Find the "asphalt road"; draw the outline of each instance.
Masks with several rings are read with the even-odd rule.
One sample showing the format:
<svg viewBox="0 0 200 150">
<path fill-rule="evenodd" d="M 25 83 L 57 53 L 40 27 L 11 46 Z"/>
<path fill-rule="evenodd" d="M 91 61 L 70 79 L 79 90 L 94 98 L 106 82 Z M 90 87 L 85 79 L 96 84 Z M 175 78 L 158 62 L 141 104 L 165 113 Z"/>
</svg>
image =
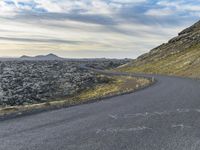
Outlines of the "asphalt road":
<svg viewBox="0 0 200 150">
<path fill-rule="evenodd" d="M 6 120 L 0 122 L 0 150 L 200 150 L 200 81 L 175 77 L 155 76 L 158 82 L 152 86 L 143 90 L 130 94 L 115 97 L 102 101 L 94 103 L 81 105 L 73 107 L 50 111 L 23 117 Z"/>
</svg>

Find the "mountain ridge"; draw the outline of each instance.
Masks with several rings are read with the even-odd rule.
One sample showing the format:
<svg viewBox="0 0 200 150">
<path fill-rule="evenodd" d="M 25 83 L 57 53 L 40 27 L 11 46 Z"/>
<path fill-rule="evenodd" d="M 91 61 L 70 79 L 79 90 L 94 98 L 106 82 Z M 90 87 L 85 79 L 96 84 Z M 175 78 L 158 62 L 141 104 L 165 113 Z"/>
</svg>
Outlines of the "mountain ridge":
<svg viewBox="0 0 200 150">
<path fill-rule="evenodd" d="M 50 53 L 51 54 L 43 55 L 38 55 L 31 57 L 33 56 L 30 56 L 24 55 L 19 58 L 19 59 L 24 60 L 61 60 L 65 59 L 54 54 Z"/>
</svg>

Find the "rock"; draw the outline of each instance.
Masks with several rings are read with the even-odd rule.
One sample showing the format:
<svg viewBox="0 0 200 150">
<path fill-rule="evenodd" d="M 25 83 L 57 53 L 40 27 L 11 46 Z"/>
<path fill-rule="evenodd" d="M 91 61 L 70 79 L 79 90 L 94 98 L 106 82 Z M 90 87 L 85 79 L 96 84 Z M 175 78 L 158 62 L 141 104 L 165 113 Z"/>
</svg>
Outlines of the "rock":
<svg viewBox="0 0 200 150">
<path fill-rule="evenodd" d="M 99 83 L 108 82 L 108 79 L 99 78 L 96 73 L 86 70 L 80 68 L 80 62 L 56 61 L 4 61 L 0 63 L 0 105 L 19 105 L 36 103 L 45 102 L 57 98 L 73 95 L 82 90 L 87 89 Z M 113 62 L 109 64 L 109 61 L 105 60 L 106 62 L 102 61 L 99 64 L 99 66 L 115 65 Z M 93 66 L 92 62 L 84 62 Z"/>
</svg>

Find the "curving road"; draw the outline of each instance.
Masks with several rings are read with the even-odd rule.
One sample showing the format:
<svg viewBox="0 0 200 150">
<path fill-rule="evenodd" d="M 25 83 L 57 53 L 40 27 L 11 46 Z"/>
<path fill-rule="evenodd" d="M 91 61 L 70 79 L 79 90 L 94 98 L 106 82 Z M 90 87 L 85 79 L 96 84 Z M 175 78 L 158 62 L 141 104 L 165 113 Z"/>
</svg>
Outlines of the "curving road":
<svg viewBox="0 0 200 150">
<path fill-rule="evenodd" d="M 104 101 L 67 108 L 45 112 L 28 116 L 6 120 L 0 122 L 0 150 L 200 150 L 200 81 L 196 80 L 173 77 L 159 76 L 154 76 L 158 81 L 157 83 L 150 87 L 135 93 L 114 97 Z"/>
</svg>

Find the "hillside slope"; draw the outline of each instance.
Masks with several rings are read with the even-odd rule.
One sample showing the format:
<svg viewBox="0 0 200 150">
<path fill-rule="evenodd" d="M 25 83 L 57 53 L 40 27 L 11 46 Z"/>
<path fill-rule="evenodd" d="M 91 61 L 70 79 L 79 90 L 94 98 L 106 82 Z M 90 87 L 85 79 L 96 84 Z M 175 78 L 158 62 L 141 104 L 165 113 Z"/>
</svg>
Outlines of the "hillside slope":
<svg viewBox="0 0 200 150">
<path fill-rule="evenodd" d="M 190 77 L 195 78 L 200 78 L 200 21 L 197 22 L 197 23 L 179 33 L 178 36 L 172 39 L 167 43 L 161 45 L 153 49 L 148 53 L 142 55 L 129 64 L 123 67 L 117 69 L 120 71 L 129 72 L 149 73 L 152 74 L 161 74 L 174 75 Z"/>
</svg>

